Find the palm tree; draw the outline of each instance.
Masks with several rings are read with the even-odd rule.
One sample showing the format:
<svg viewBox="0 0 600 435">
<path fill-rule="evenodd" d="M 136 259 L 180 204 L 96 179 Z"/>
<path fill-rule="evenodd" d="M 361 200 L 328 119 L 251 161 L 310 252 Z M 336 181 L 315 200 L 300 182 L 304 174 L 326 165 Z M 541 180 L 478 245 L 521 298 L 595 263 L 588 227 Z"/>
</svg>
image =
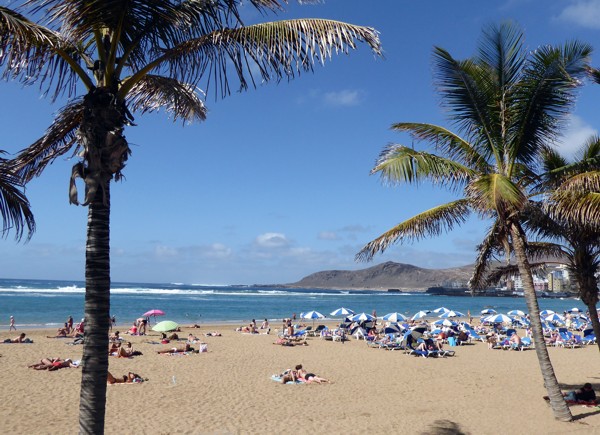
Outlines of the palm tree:
<svg viewBox="0 0 600 435">
<path fill-rule="evenodd" d="M 527 240 L 521 221 L 521 212 L 528 203 L 528 191 L 534 181 L 542 145 L 555 137 L 559 130 L 561 121 L 571 108 L 578 82 L 576 78 L 583 75 L 591 49 L 588 45 L 573 42 L 560 47 L 544 46 L 529 54 L 523 47 L 523 33 L 514 25 L 507 23 L 499 26 L 492 26 L 485 31 L 477 55 L 467 60 L 455 60 L 445 49 L 434 48 L 434 71 L 437 87 L 459 133 L 454 133 L 443 127 L 425 123 L 398 123 L 391 126 L 394 130 L 410 133 L 415 139 L 430 142 L 439 153 L 431 153 L 393 144 L 385 148 L 371 173 L 379 173 L 384 181 L 390 183 L 417 183 L 427 180 L 463 195 L 457 199 L 423 212 L 397 225 L 366 245 L 357 255 L 357 260 L 368 260 L 395 242 L 415 241 L 427 236 L 437 236 L 465 222 L 472 212 L 493 223 L 481 247 L 478 263 L 485 264 L 498 243 L 513 249 L 524 285 L 526 302 L 532 318 L 532 329 L 537 356 L 555 417 L 566 422 L 573 418 L 563 398 L 545 345 L 532 276 L 526 253 Z"/>
<path fill-rule="evenodd" d="M 79 204 L 76 180 L 81 178 L 85 186 L 84 205 L 89 207 L 86 255 L 85 339 L 80 400 L 80 432 L 101 433 L 104 427 L 110 294 L 109 218 L 110 214 L 110 181 L 121 179 L 123 167 L 131 153 L 123 132 L 126 126 L 133 125 L 133 112 L 144 113 L 163 109 L 174 118 L 186 121 L 203 120 L 207 113 L 202 99 L 210 83 L 217 95 L 227 96 L 235 84 L 242 90 L 254 85 L 256 79 L 263 81 L 278 80 L 312 70 L 315 62 L 323 63 L 335 53 L 346 53 L 360 42 L 368 44 L 377 56 L 382 54 L 378 34 L 374 29 L 328 20 L 310 19 L 281 21 L 245 26 L 240 16 L 241 0 L 28 0 L 17 10 L 0 7 L 0 65 L 5 79 L 15 79 L 27 84 L 38 82 L 53 99 L 66 94 L 71 100 L 60 111 L 44 135 L 20 154 L 15 161 L 20 173 L 27 180 L 39 175 L 50 162 L 69 151 L 81 158 L 73 168 L 71 179 L 70 202 Z M 264 13 L 281 10 L 280 0 L 251 0 L 245 4 Z M 85 95 L 77 97 L 78 88 L 85 88 Z"/>
<path fill-rule="evenodd" d="M 15 232 L 15 239 L 20 240 L 24 235 L 25 227 L 28 230 L 26 240 L 29 240 L 35 231 L 35 220 L 28 200 L 22 191 L 23 184 L 20 178 L 15 174 L 8 161 L 4 158 L 0 158 L 0 214 L 2 218 L 2 236 L 7 236 L 12 228 Z M 5 153 L 0 150 L 0 154 Z"/>
<path fill-rule="evenodd" d="M 579 295 L 588 308 L 593 329 L 596 337 L 600 337 L 600 323 L 596 306 L 599 300 L 598 283 L 596 276 L 600 262 L 600 223 L 597 218 L 583 222 L 561 218 L 558 214 L 539 213 L 533 213 L 528 220 L 528 226 L 537 236 L 556 241 L 552 248 L 556 255 L 566 258 L 568 269 L 577 283 Z M 600 169 L 600 137 L 594 136 L 589 139 L 578 152 L 574 161 L 570 162 L 553 149 L 547 149 L 543 154 L 543 165 L 542 182 L 539 187 L 541 193 L 552 191 L 559 189 L 562 183 L 574 176 Z M 534 210 L 541 211 L 542 207 L 538 207 Z M 597 343 L 600 350 L 600 342 Z"/>
</svg>

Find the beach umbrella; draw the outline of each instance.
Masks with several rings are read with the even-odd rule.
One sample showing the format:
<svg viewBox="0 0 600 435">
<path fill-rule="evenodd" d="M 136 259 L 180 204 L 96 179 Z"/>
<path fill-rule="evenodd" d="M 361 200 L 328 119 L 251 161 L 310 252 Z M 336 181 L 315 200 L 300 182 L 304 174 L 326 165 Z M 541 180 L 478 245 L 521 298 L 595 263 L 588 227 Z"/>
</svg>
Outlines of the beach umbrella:
<svg viewBox="0 0 600 435">
<path fill-rule="evenodd" d="M 554 311 L 550 310 L 544 310 L 540 312 L 540 316 L 548 316 L 555 313 Z"/>
<path fill-rule="evenodd" d="M 497 311 L 491 308 L 486 308 L 480 312 L 482 316 L 483 315 L 488 315 L 497 314 Z"/>
<path fill-rule="evenodd" d="M 179 326 L 176 322 L 167 320 L 166 321 L 162 321 L 158 323 L 153 327 L 152 328 L 153 331 L 160 332 L 167 332 L 176 330 Z"/>
<path fill-rule="evenodd" d="M 463 313 L 451 310 L 440 315 L 439 317 L 442 318 L 461 317 L 465 317 L 465 313 L 464 315 Z"/>
<path fill-rule="evenodd" d="M 570 313 L 579 313 L 580 311 L 580 309 L 576 307 L 573 307 L 575 308 L 571 308 L 571 309 L 567 311 Z"/>
<path fill-rule="evenodd" d="M 429 313 L 429 311 L 419 311 L 411 317 L 411 320 L 415 320 L 420 319 L 427 316 Z"/>
<path fill-rule="evenodd" d="M 554 314 L 549 315 L 546 317 L 544 317 L 544 320 L 548 322 L 555 322 L 564 323 L 565 318 L 562 316 L 556 313 L 552 313 Z"/>
<path fill-rule="evenodd" d="M 512 322 L 511 318 L 504 314 L 495 314 L 497 315 L 492 315 L 484 318 L 483 320 L 484 322 L 495 323 L 499 323 Z"/>
<path fill-rule="evenodd" d="M 433 325 L 437 325 L 437 326 L 441 325 L 446 326 L 455 326 L 456 324 L 456 323 L 451 321 L 448 319 L 441 319 L 434 322 L 433 321 Z"/>
<path fill-rule="evenodd" d="M 507 315 L 512 316 L 525 316 L 525 313 L 523 311 L 519 310 L 512 310 L 508 312 Z"/>
<path fill-rule="evenodd" d="M 435 313 L 439 313 L 437 314 L 444 313 L 451 311 L 447 308 L 443 307 L 440 307 L 432 311 Z"/>
<path fill-rule="evenodd" d="M 407 317 L 400 313 L 396 312 L 391 312 L 393 313 L 389 313 L 384 316 L 383 315 L 383 320 L 392 322 L 396 322 L 403 321 L 407 320 Z"/>
<path fill-rule="evenodd" d="M 373 316 L 363 312 L 364 313 L 357 314 L 351 317 L 351 320 L 354 322 L 371 321 L 375 320 L 375 316 L 374 318 Z"/>
<path fill-rule="evenodd" d="M 344 308 L 346 307 L 341 307 L 330 313 L 331 316 L 345 316 L 349 315 L 354 314 L 354 311 L 350 309 Z"/>
<path fill-rule="evenodd" d="M 310 312 L 302 313 L 300 317 L 300 318 L 305 319 L 312 319 L 313 321 L 313 327 L 315 319 L 321 319 L 325 317 L 324 315 L 316 311 L 308 311 Z"/>
<path fill-rule="evenodd" d="M 161 310 L 157 309 L 152 309 L 143 314 L 144 317 L 148 317 L 153 316 L 155 319 L 156 321 L 156 316 L 162 316 L 166 314 Z"/>
<path fill-rule="evenodd" d="M 391 323 L 391 324 L 386 327 L 385 326 L 384 333 L 387 334 L 392 334 L 399 333 L 401 330 L 400 326 L 396 323 Z"/>
<path fill-rule="evenodd" d="M 325 317 L 324 315 L 316 311 L 308 311 L 310 312 L 302 313 L 300 317 L 304 319 L 321 319 Z"/>
</svg>

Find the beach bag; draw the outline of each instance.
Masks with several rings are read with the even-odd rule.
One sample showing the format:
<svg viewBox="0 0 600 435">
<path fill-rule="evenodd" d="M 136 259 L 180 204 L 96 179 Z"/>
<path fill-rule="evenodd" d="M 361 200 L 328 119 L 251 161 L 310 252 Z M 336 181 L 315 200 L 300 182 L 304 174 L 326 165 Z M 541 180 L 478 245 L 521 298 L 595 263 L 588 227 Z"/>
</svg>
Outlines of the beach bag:
<svg viewBox="0 0 600 435">
<path fill-rule="evenodd" d="M 201 353 L 208 352 L 208 345 L 205 343 L 201 343 L 199 347 L 199 352 Z"/>
<path fill-rule="evenodd" d="M 449 337 L 448 340 L 448 344 L 451 346 L 456 346 L 456 338 L 454 337 Z"/>
</svg>

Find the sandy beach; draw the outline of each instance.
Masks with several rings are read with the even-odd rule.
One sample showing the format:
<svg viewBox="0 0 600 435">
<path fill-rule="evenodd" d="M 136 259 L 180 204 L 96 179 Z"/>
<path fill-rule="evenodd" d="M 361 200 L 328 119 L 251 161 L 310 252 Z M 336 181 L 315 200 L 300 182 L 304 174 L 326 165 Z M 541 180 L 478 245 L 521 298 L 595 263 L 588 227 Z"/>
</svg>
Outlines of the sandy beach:
<svg viewBox="0 0 600 435">
<path fill-rule="evenodd" d="M 148 343 L 158 339 L 157 335 L 130 337 L 134 347 L 144 354 L 130 359 L 110 357 L 110 371 L 116 376 L 133 371 L 149 379 L 142 384 L 109 385 L 107 395 L 106 434 L 230 434 L 278 434 L 288 432 L 299 434 L 408 433 L 412 434 L 453 433 L 487 434 L 506 433 L 600 433 L 600 409 L 580 406 L 571 407 L 576 420 L 572 424 L 554 421 L 550 407 L 541 398 L 546 394 L 534 350 L 514 351 L 491 350 L 483 343 L 454 347 L 457 355 L 446 358 L 425 358 L 406 355 L 402 352 L 369 348 L 364 341 L 333 342 L 309 337 L 307 346 L 285 347 L 273 344 L 276 335 L 252 335 L 235 332 L 231 325 L 204 326 L 200 329 L 183 328 L 182 337 L 191 332 L 199 336 L 215 328 L 222 333 L 222 337 L 204 337 L 209 352 L 182 356 L 159 355 L 156 351 L 170 346 Z M 67 368 L 52 372 L 29 369 L 27 365 L 46 357 L 81 358 L 82 346 L 66 345 L 67 339 L 49 339 L 55 330 L 25 330 L 34 344 L 3 344 L 0 350 L 1 395 L 4 402 L 0 412 L 2 433 L 29 434 L 62 434 L 78 432 L 78 416 L 80 369 Z M 579 349 L 550 348 L 550 354 L 559 382 L 566 391 L 590 382 L 600 394 L 599 353 L 595 345 Z M 307 370 L 332 380 L 333 384 L 283 385 L 271 380 L 270 376 L 301 363 Z M 18 335 L 5 331 L 0 334 L 1 340 Z"/>
</svg>

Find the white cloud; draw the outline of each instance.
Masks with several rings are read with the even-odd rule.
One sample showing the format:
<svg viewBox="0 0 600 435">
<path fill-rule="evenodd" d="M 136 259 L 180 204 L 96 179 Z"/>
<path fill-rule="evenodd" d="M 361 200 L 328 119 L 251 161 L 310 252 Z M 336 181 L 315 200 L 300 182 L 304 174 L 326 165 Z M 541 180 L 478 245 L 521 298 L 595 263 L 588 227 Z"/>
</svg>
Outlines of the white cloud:
<svg viewBox="0 0 600 435">
<path fill-rule="evenodd" d="M 590 136 L 597 135 L 598 131 L 588 124 L 581 118 L 575 115 L 571 115 L 568 127 L 555 147 L 565 157 L 572 158 L 579 149 L 586 143 Z"/>
<path fill-rule="evenodd" d="M 343 90 L 338 92 L 328 92 L 324 94 L 324 101 L 327 105 L 334 106 L 355 106 L 359 104 L 361 99 L 361 93 L 356 90 Z"/>
<path fill-rule="evenodd" d="M 222 259 L 226 259 L 232 256 L 232 249 L 223 244 L 219 243 L 213 243 L 204 250 L 203 256 L 207 258 Z"/>
<path fill-rule="evenodd" d="M 263 248 L 278 248 L 287 247 L 289 244 L 289 242 L 284 234 L 280 233 L 265 233 L 256 237 L 255 242 L 256 245 Z"/>
<path fill-rule="evenodd" d="M 574 2 L 563 10 L 558 17 L 559 19 L 570 23 L 574 23 L 583 27 L 596 29 L 600 28 L 600 0 L 579 0 Z"/>
<path fill-rule="evenodd" d="M 328 231 L 321 231 L 318 235 L 318 239 L 321 240 L 339 240 L 339 238 L 336 232 Z"/>
</svg>

